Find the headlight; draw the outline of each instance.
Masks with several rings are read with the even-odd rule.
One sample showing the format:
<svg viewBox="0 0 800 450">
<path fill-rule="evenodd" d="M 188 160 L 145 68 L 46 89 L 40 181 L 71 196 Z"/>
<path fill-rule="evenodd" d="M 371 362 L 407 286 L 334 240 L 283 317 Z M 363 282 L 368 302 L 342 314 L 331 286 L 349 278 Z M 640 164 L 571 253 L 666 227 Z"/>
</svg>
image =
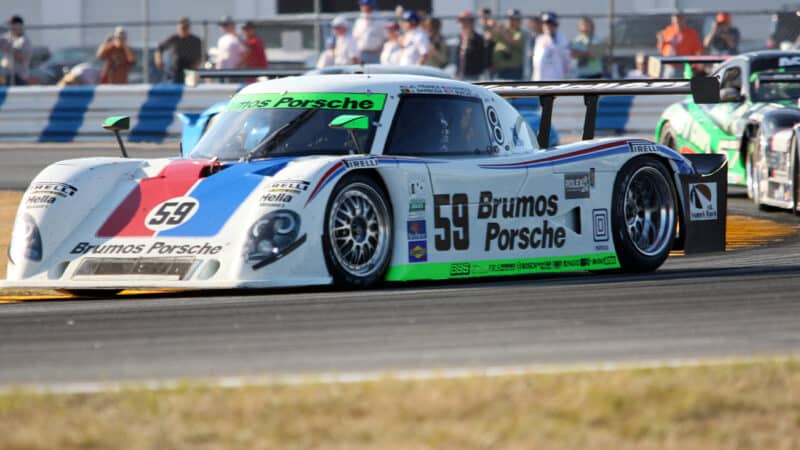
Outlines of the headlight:
<svg viewBox="0 0 800 450">
<path fill-rule="evenodd" d="M 248 262 L 258 261 L 257 268 L 261 267 L 283 256 L 298 246 L 298 237 L 301 222 L 299 214 L 289 210 L 279 210 L 268 213 L 254 223 L 248 231 L 248 241 L 246 251 L 246 257 Z"/>
<path fill-rule="evenodd" d="M 37 262 L 41 261 L 43 254 L 41 236 L 37 224 L 30 214 L 25 213 L 16 220 L 12 234 L 11 241 L 9 248 L 9 259 L 14 265 L 25 259 Z"/>
</svg>

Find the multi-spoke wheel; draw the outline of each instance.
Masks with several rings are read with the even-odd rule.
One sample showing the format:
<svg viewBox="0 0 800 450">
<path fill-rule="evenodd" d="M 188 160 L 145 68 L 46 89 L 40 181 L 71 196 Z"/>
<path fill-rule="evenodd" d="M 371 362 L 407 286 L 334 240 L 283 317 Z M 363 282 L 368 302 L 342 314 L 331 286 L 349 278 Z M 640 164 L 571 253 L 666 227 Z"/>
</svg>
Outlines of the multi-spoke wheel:
<svg viewBox="0 0 800 450">
<path fill-rule="evenodd" d="M 670 174 L 658 159 L 651 157 L 639 157 L 627 163 L 617 176 L 612 207 L 612 221 L 614 232 L 614 241 L 623 270 L 631 272 L 651 272 L 663 263 L 672 247 L 677 223 L 676 199 Z"/>
<path fill-rule="evenodd" d="M 334 190 L 326 211 L 323 243 L 327 264 L 336 284 L 354 287 L 368 286 L 381 280 L 389 264 L 392 242 L 392 222 L 391 209 L 381 186 L 368 176 L 356 174 L 342 180 Z"/>
</svg>

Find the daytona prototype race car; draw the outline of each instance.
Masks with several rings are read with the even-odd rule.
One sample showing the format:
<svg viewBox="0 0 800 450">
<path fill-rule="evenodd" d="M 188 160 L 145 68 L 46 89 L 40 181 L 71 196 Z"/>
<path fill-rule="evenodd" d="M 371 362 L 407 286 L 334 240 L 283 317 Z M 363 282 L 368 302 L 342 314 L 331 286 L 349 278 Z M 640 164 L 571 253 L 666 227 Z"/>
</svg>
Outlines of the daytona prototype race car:
<svg viewBox="0 0 800 450">
<path fill-rule="evenodd" d="M 723 251 L 726 203 L 725 160 L 718 155 L 683 156 L 673 150 L 643 139 L 592 139 L 598 96 L 690 93 L 689 81 L 470 84 L 428 77 L 385 75 L 333 75 L 286 78 L 252 84 L 236 94 L 188 157 L 171 159 L 88 158 L 58 162 L 46 168 L 32 181 L 19 206 L 10 247 L 7 286 L 53 288 L 71 291 L 135 288 L 237 288 L 334 284 L 351 287 L 369 286 L 382 281 L 406 281 L 617 269 L 646 273 L 659 267 L 674 247 L 688 251 Z M 563 95 L 583 95 L 587 108 L 584 142 L 545 148 L 554 98 Z M 537 135 L 503 97 L 541 97 L 543 130 Z M 697 79 L 690 85 L 696 98 L 719 93 L 714 79 Z M 127 117 L 109 118 L 104 126 L 118 133 L 130 125 Z"/>
<path fill-rule="evenodd" d="M 713 105 L 697 105 L 690 99 L 671 105 L 662 115 L 656 130 L 656 137 L 660 143 L 684 153 L 721 153 L 727 155 L 729 163 L 728 180 L 731 185 L 746 185 L 748 194 L 759 206 L 766 205 L 797 210 L 800 200 L 798 176 L 798 138 L 800 115 L 798 100 L 800 93 L 800 52 L 772 51 L 759 51 L 728 58 L 712 73 L 721 82 L 720 103 Z M 709 63 L 709 57 L 662 58 L 662 62 Z"/>
</svg>

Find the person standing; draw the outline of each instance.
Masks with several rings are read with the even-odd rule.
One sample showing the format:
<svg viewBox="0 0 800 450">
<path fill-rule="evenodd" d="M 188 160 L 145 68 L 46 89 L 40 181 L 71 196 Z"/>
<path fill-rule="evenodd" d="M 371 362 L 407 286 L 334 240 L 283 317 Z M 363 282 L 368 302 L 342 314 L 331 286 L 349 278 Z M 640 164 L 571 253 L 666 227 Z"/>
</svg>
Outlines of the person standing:
<svg viewBox="0 0 800 450">
<path fill-rule="evenodd" d="M 566 78 L 570 68 L 569 54 L 567 41 L 558 30 L 558 18 L 556 14 L 552 12 L 546 12 L 541 15 L 541 20 L 543 24 L 543 33 L 536 38 L 533 57 L 533 81 L 558 80 Z"/>
<path fill-rule="evenodd" d="M 597 79 L 602 78 L 603 67 L 599 49 L 594 42 L 594 23 L 591 18 L 584 16 L 579 19 L 578 24 L 578 34 L 572 41 L 570 45 L 570 52 L 574 61 L 575 75 L 577 78 L 590 79 Z"/>
<path fill-rule="evenodd" d="M 700 55 L 703 51 L 703 47 L 699 37 L 698 33 L 687 25 L 685 15 L 679 12 L 675 12 L 671 18 L 671 24 L 662 30 L 657 35 L 657 47 L 663 57 L 675 56 L 683 56 Z M 672 78 L 681 76 L 680 68 L 683 66 L 671 64 L 665 66 L 664 76 L 668 78 Z"/>
<path fill-rule="evenodd" d="M 168 66 L 166 71 L 169 78 L 175 83 L 184 84 L 184 70 L 190 70 L 197 69 L 200 65 L 202 61 L 202 43 L 200 39 L 191 33 L 191 24 L 188 17 L 183 16 L 178 19 L 177 33 L 170 36 L 159 44 L 154 55 L 154 61 L 157 68 L 163 70 L 165 66 L 163 54 L 166 50 L 168 58 Z"/>
<path fill-rule="evenodd" d="M 6 85 L 26 85 L 30 72 L 30 66 L 33 50 L 31 42 L 24 32 L 24 22 L 21 16 L 15 15 L 8 20 L 9 29 L 0 40 L 0 48 L 4 53 L 0 65 L 7 74 Z"/>
<path fill-rule="evenodd" d="M 242 65 L 245 48 L 240 39 L 236 31 L 236 26 L 234 21 L 229 15 L 223 16 L 218 24 L 224 32 L 217 42 L 217 48 L 216 69 L 234 69 L 238 68 Z"/>
<path fill-rule="evenodd" d="M 333 36 L 328 36 L 325 41 L 325 49 L 321 53 L 318 59 L 316 66 L 317 69 L 321 69 L 327 67 L 333 66 L 335 63 L 335 58 L 336 38 Z"/>
<path fill-rule="evenodd" d="M 360 62 L 354 41 L 348 32 L 349 28 L 347 20 L 344 16 L 337 16 L 331 23 L 335 36 L 334 65 L 340 65 L 359 64 Z"/>
<path fill-rule="evenodd" d="M 480 22 L 482 29 L 482 38 L 484 42 L 485 50 L 486 54 L 485 59 L 486 70 L 487 70 L 490 78 L 494 77 L 495 68 L 493 59 L 496 42 L 493 38 L 492 34 L 497 25 L 496 21 L 492 16 L 492 11 L 489 7 L 480 8 L 479 15 Z"/>
<path fill-rule="evenodd" d="M 99 82 L 103 84 L 127 84 L 130 67 L 137 61 L 132 50 L 127 44 L 127 35 L 124 27 L 118 26 L 115 29 L 113 34 L 107 37 L 104 43 L 100 45 L 95 56 L 101 61 L 105 61 L 99 77 Z"/>
<path fill-rule="evenodd" d="M 386 26 L 388 40 L 384 43 L 380 58 L 380 63 L 386 65 L 398 65 L 402 54 L 402 49 L 400 32 L 400 28 L 398 24 L 393 22 Z"/>
<path fill-rule="evenodd" d="M 263 42 L 258 36 L 255 31 L 255 23 L 251 21 L 246 21 L 242 27 L 243 40 L 243 44 L 245 48 L 243 59 L 242 67 L 247 68 L 268 68 L 269 64 L 266 53 L 265 47 Z"/>
<path fill-rule="evenodd" d="M 441 34 L 441 20 L 434 17 L 427 17 L 423 23 L 423 27 L 429 38 L 428 57 L 425 62 L 425 65 L 441 68 L 444 68 L 448 62 L 448 55 L 446 43 Z"/>
<path fill-rule="evenodd" d="M 472 11 L 463 11 L 458 16 L 457 20 L 461 28 L 461 32 L 459 36 L 457 77 L 462 80 L 473 81 L 478 80 L 486 68 L 486 50 L 485 43 L 481 35 L 475 31 L 475 18 Z"/>
<path fill-rule="evenodd" d="M 508 80 L 521 80 L 523 75 L 523 53 L 524 49 L 523 34 L 521 23 L 522 17 L 520 12 L 516 9 L 512 9 L 507 12 L 507 25 L 504 27 L 498 24 L 491 33 L 492 40 L 495 42 L 492 60 L 497 78 Z"/>
<path fill-rule="evenodd" d="M 525 47 L 523 61 L 524 59 L 523 72 L 523 79 L 531 79 L 533 74 L 533 50 L 535 46 L 536 38 L 543 33 L 543 28 L 541 19 L 538 15 L 529 17 L 527 23 L 527 28 L 528 36 L 525 40 Z"/>
<path fill-rule="evenodd" d="M 383 46 L 386 39 L 385 25 L 384 21 L 374 15 L 374 11 L 377 5 L 377 0 L 359 0 L 359 5 L 361 12 L 354 24 L 352 33 L 359 59 L 364 63 L 378 63 Z"/>
<path fill-rule="evenodd" d="M 732 20 L 730 14 L 726 12 L 721 12 L 717 14 L 716 19 L 709 32 L 704 38 L 703 45 L 712 55 L 734 55 L 739 53 L 738 48 L 740 40 L 740 33 L 738 28 L 732 26 Z"/>
<path fill-rule="evenodd" d="M 400 65 L 420 65 L 424 64 L 428 56 L 429 41 L 428 36 L 419 26 L 420 19 L 416 11 L 410 10 L 403 13 L 402 25 L 404 33 L 402 41 L 403 50 L 400 60 Z"/>
</svg>

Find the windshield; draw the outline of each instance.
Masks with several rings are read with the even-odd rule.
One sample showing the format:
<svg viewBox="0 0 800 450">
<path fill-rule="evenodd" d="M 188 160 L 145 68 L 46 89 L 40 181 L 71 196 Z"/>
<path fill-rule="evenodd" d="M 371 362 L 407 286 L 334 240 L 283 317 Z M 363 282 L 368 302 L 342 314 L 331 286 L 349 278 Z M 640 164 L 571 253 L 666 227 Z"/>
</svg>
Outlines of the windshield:
<svg viewBox="0 0 800 450">
<path fill-rule="evenodd" d="M 224 112 L 220 113 L 191 153 L 189 157 L 200 159 L 216 158 L 225 161 L 288 155 L 297 156 L 324 154 L 356 154 L 359 148 L 364 152 L 369 152 L 376 127 L 372 126 L 366 130 L 354 130 L 358 146 L 353 141 L 350 130 L 328 128 L 328 124 L 336 117 L 345 114 L 355 114 L 367 116 L 371 124 L 379 122 L 386 94 L 307 93 L 299 94 L 286 93 L 282 94 L 252 94 L 238 95 L 233 98 Z"/>
<path fill-rule="evenodd" d="M 789 100 L 796 102 L 800 95 L 800 72 L 784 72 L 770 71 L 759 73 L 752 77 L 752 94 L 754 102 L 762 102 L 785 101 Z"/>
</svg>

